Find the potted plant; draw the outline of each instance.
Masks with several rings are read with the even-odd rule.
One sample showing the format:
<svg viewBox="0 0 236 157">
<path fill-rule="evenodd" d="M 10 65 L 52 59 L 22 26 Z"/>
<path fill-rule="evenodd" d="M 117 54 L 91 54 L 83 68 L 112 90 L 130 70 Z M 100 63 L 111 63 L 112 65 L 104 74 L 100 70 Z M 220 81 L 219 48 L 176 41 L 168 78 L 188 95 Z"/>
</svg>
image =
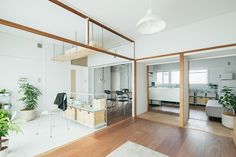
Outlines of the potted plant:
<svg viewBox="0 0 236 157">
<path fill-rule="evenodd" d="M 13 131 L 17 133 L 21 131 L 19 126 L 18 125 L 17 121 L 15 119 L 16 111 L 12 116 L 10 112 L 6 110 L 0 109 L 0 157 L 6 157 L 8 153 L 8 147 L 7 145 L 8 141 L 7 137 L 10 131 Z"/>
<path fill-rule="evenodd" d="M 20 115 L 23 121 L 28 121 L 32 120 L 36 117 L 36 113 L 35 109 L 37 108 L 38 102 L 37 102 L 40 95 L 42 95 L 39 89 L 34 86 L 30 84 L 26 78 L 23 78 L 19 79 L 19 89 L 20 87 L 19 93 L 22 93 L 23 95 L 24 96 L 20 99 L 19 100 L 23 102 L 25 106 L 24 107 L 20 112 Z"/>
<path fill-rule="evenodd" d="M 232 129 L 233 127 L 233 119 L 235 115 L 236 109 L 236 95 L 232 93 L 232 89 L 229 88 L 225 86 L 226 87 L 223 87 L 222 91 L 222 95 L 219 100 L 219 103 L 223 105 L 223 106 L 226 110 L 227 111 L 222 114 L 222 124 L 227 127 Z"/>
<path fill-rule="evenodd" d="M 1 108 L 6 109 L 10 110 L 12 106 L 10 102 L 10 98 L 11 100 L 10 95 L 10 91 L 9 91 L 5 89 L 0 89 L 0 97 L 3 97 L 3 102 L 1 99 L 0 102 L 0 108 L 3 109 Z M 7 103 L 6 101 L 7 99 Z"/>
</svg>

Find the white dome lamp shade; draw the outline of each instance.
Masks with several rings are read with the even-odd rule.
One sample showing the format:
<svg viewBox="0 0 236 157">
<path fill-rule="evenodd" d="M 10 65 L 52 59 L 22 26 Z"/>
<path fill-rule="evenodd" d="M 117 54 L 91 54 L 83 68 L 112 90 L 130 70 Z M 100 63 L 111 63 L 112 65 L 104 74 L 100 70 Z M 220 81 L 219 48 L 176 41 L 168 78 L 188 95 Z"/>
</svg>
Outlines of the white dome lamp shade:
<svg viewBox="0 0 236 157">
<path fill-rule="evenodd" d="M 165 30 L 166 25 L 165 21 L 164 21 L 159 17 L 152 14 L 152 10 L 150 9 L 148 9 L 146 16 L 142 17 L 138 22 L 137 25 L 137 29 L 139 33 L 144 34 L 152 34 L 162 31 L 164 28 Z"/>
</svg>

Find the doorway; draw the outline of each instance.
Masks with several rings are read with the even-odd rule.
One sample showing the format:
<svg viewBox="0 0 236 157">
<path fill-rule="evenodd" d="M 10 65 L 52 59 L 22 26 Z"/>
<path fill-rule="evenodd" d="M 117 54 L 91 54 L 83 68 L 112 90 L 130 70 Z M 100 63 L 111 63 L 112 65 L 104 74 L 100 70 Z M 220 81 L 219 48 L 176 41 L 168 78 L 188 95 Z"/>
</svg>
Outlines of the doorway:
<svg viewBox="0 0 236 157">
<path fill-rule="evenodd" d="M 231 82 L 236 79 L 236 59 L 235 50 L 232 49 L 224 50 L 223 49 L 212 52 L 204 52 L 192 55 L 188 55 L 189 61 L 189 88 L 189 120 L 185 127 L 199 130 L 204 131 L 223 136 L 231 137 L 230 129 L 227 128 L 222 125 L 221 120 L 222 113 L 224 112 L 224 107 L 219 103 L 219 99 L 221 95 L 222 87 L 224 82 Z"/>
</svg>

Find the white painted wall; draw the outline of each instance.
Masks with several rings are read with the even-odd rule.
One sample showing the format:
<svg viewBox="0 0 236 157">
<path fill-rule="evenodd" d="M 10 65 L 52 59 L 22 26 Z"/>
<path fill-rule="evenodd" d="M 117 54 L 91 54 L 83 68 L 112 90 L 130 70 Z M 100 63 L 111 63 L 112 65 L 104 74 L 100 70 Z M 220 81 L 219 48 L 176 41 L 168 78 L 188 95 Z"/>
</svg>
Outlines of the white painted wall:
<svg viewBox="0 0 236 157">
<path fill-rule="evenodd" d="M 184 60 L 184 123 L 188 123 L 187 122 L 189 118 L 189 61 L 187 57 L 185 57 Z"/>
<path fill-rule="evenodd" d="M 114 66 L 116 67 L 112 67 L 111 76 L 111 90 L 114 91 L 122 89 L 121 88 L 121 74 L 119 70 L 119 66 Z"/>
<path fill-rule="evenodd" d="M 231 57 L 215 58 L 199 60 L 189 60 L 190 70 L 208 69 L 208 82 L 211 83 L 218 84 L 219 82 L 219 76 L 224 73 L 233 73 L 233 79 L 236 79 L 236 56 L 233 56 Z M 166 64 L 154 65 L 150 66 L 153 72 L 154 72 L 152 81 L 156 81 L 156 72 L 159 71 L 174 71 L 179 70 L 179 63 L 169 63 L 171 64 Z M 191 85 L 190 88 L 198 89 L 199 88 L 208 88 L 208 86 L 206 85 Z M 230 65 L 227 64 L 230 63 Z"/>
<path fill-rule="evenodd" d="M 188 25 L 174 29 L 168 30 L 152 35 L 141 38 L 136 40 L 136 54 L 137 58 L 149 56 L 154 56 L 167 53 L 171 53 L 180 52 L 186 50 L 195 49 L 213 46 L 224 44 L 235 43 L 236 41 L 236 19 L 236 12 L 233 12 L 226 14 L 201 21 Z"/>
<path fill-rule="evenodd" d="M 17 111 L 22 108 L 22 102 L 17 100 L 21 97 L 18 93 L 19 87 L 17 83 L 20 77 L 24 77 L 29 78 L 30 83 L 41 89 L 43 94 L 39 101 L 39 110 L 49 109 L 53 104 L 55 97 L 58 92 L 66 92 L 70 90 L 70 63 L 66 63 L 50 61 L 53 55 L 53 46 L 48 43 L 43 43 L 43 48 L 41 49 L 37 48 L 37 41 L 36 41 L 18 36 L 2 33 L 0 33 L 0 42 L 1 40 L 0 49 L 0 70 L 1 74 L 0 81 L 0 88 L 4 88 L 9 89 L 12 93 L 12 103 Z"/>
<path fill-rule="evenodd" d="M 77 65 L 72 65 L 71 68 L 72 69 L 76 71 L 76 92 L 79 93 L 88 93 L 89 89 L 88 82 L 88 67 L 81 66 Z"/>
<path fill-rule="evenodd" d="M 94 81 L 94 89 L 95 93 L 103 93 L 104 90 L 109 90 L 114 91 L 124 89 L 130 89 L 128 90 L 132 91 L 132 64 L 125 64 L 123 65 L 119 65 L 104 67 L 93 68 L 94 72 L 94 76 L 92 76 Z"/>
<path fill-rule="evenodd" d="M 136 75 L 137 79 L 137 91 L 136 89 L 137 95 L 137 115 L 141 114 L 145 112 L 147 112 L 147 85 L 146 87 L 147 83 L 146 72 L 147 71 L 146 66 L 146 64 L 142 63 L 137 63 L 137 71 Z"/>
<path fill-rule="evenodd" d="M 192 61 L 190 59 L 190 69 L 194 70 L 195 69 L 207 69 L 208 71 L 208 82 L 211 83 L 218 84 L 219 82 L 219 75 L 223 74 L 224 73 L 233 73 L 233 79 L 236 79 L 236 56 L 234 56 L 230 57 L 218 58 L 212 59 L 208 59 Z M 199 88 L 199 86 L 195 85 L 191 85 L 191 88 Z M 230 65 L 227 64 L 230 63 Z M 235 52 L 236 54 L 236 51 Z"/>
</svg>

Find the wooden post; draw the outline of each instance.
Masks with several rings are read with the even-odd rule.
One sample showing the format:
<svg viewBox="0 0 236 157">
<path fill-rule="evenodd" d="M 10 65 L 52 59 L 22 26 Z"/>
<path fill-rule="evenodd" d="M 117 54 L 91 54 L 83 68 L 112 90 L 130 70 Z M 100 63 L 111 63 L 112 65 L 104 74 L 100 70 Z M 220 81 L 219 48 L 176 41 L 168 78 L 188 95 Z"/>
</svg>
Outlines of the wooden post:
<svg viewBox="0 0 236 157">
<path fill-rule="evenodd" d="M 180 116 L 180 127 L 184 127 L 184 54 L 182 53 L 181 52 L 179 56 L 180 64 L 180 114 L 179 112 Z"/>
<path fill-rule="evenodd" d="M 86 27 L 85 40 L 85 44 L 89 45 L 89 44 L 90 40 L 89 42 L 90 38 L 89 40 L 90 36 L 90 29 L 89 22 L 89 18 L 87 18 L 86 21 Z"/>
<path fill-rule="evenodd" d="M 134 117 L 136 117 L 137 113 L 137 96 L 136 98 L 137 94 L 136 92 L 137 90 L 137 64 L 135 59 L 134 62 L 134 89 L 133 93 L 134 91 L 134 96 L 133 100 L 134 104 Z"/>
<path fill-rule="evenodd" d="M 149 65 L 147 65 L 146 70 L 147 70 L 146 74 L 147 84 L 146 83 L 147 89 L 147 112 L 149 112 Z"/>
</svg>

